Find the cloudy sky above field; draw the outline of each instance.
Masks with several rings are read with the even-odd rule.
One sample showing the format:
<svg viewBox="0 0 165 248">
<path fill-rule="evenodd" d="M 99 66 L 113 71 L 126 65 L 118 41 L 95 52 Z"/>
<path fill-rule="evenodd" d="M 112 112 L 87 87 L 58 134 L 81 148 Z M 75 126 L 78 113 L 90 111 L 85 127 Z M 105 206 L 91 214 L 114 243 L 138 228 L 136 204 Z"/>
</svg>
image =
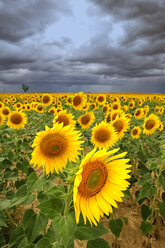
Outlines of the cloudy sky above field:
<svg viewBox="0 0 165 248">
<path fill-rule="evenodd" d="M 59 0 L 0 0 L 0 92 L 22 92 L 22 83 L 29 85 L 29 92 L 75 92 L 79 91 L 90 92 L 165 92 L 165 0 L 159 0 Z"/>
</svg>

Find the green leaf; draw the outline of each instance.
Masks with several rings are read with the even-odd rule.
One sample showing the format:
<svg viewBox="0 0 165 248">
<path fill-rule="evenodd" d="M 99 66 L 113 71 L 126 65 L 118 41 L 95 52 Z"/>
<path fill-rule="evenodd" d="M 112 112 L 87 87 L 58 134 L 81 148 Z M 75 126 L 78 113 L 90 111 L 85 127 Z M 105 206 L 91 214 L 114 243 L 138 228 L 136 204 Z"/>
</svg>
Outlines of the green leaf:
<svg viewBox="0 0 165 248">
<path fill-rule="evenodd" d="M 0 157 L 0 163 L 4 161 L 6 158 L 4 157 Z"/>
<path fill-rule="evenodd" d="M 110 229 L 115 236 L 119 238 L 123 225 L 123 222 L 121 218 L 116 218 L 118 219 L 113 219 L 109 221 L 109 225 Z"/>
<path fill-rule="evenodd" d="M 152 224 L 146 221 L 143 221 L 141 224 L 140 228 L 143 234 L 145 235 L 149 233 L 153 230 L 153 228 Z"/>
<path fill-rule="evenodd" d="M 34 190 L 38 191 L 42 190 L 43 184 L 44 184 L 46 180 L 45 176 L 40 178 L 39 179 L 34 171 L 33 173 L 32 173 L 28 176 L 27 183 L 27 188 L 28 192 L 32 192 Z"/>
<path fill-rule="evenodd" d="M 128 225 L 128 218 L 126 217 L 121 217 L 126 225 Z"/>
<path fill-rule="evenodd" d="M 11 200 L 7 199 L 4 197 L 5 198 L 0 198 L 0 210 L 2 210 L 8 208 L 10 206 Z"/>
<path fill-rule="evenodd" d="M 51 195 L 57 198 L 61 198 L 65 193 L 65 187 L 62 185 L 58 185 L 52 188 L 46 192 L 45 193 L 49 195 Z"/>
<path fill-rule="evenodd" d="M 27 242 L 27 241 L 22 225 L 19 226 L 14 229 L 13 230 L 10 237 L 9 244 L 8 248 L 15 248 L 20 247 L 20 244 L 22 244 L 22 247 L 25 247 L 25 245 Z"/>
<path fill-rule="evenodd" d="M 31 243 L 35 240 L 41 231 L 43 231 L 47 224 L 48 220 L 48 219 L 45 215 L 41 214 L 43 213 L 37 214 L 31 209 L 30 209 L 26 211 L 23 218 L 23 227 L 28 241 Z"/>
<path fill-rule="evenodd" d="M 94 240 L 89 240 L 87 244 L 87 248 L 97 248 L 95 247 L 100 248 L 111 248 L 107 241 L 103 239 L 99 238 Z"/>
<path fill-rule="evenodd" d="M 57 243 L 51 243 L 50 241 L 47 237 L 43 237 L 43 238 L 39 240 L 39 241 L 35 247 L 36 248 L 63 248 L 63 245 L 61 245 Z"/>
<path fill-rule="evenodd" d="M 19 176 L 16 169 L 12 170 L 8 169 L 7 168 L 4 174 L 5 178 L 8 180 L 14 180 L 18 178 Z"/>
<path fill-rule="evenodd" d="M 88 224 L 80 223 L 77 225 L 77 230 L 75 231 L 75 235 L 76 239 L 83 240 L 92 240 L 97 238 L 109 232 L 108 231 L 102 224 L 103 223 L 98 223 L 98 225 L 96 226 L 92 226 L 92 228 L 89 222 L 86 223 Z"/>
<path fill-rule="evenodd" d="M 57 198 L 52 198 L 43 202 L 39 205 L 36 207 L 38 208 L 47 216 L 51 219 L 52 219 L 58 215 L 60 213 L 61 213 L 63 205 L 63 204 L 62 200 L 61 200 Z"/>
<path fill-rule="evenodd" d="M 27 194 L 26 196 L 27 192 L 27 187 L 24 183 L 24 185 L 20 186 L 11 202 L 10 207 L 10 208 L 14 206 L 22 203 L 27 199 Z"/>
<path fill-rule="evenodd" d="M 159 209 L 159 211 L 162 217 L 165 219 L 165 202 L 160 202 L 158 203 Z"/>
<path fill-rule="evenodd" d="M 141 194 L 142 198 L 150 197 L 155 195 L 156 193 L 156 188 L 152 186 L 148 183 L 145 183 L 142 188 L 141 190 Z"/>
<path fill-rule="evenodd" d="M 143 220 L 147 220 L 147 219 L 151 214 L 151 209 L 149 208 L 150 207 L 145 204 L 144 203 L 141 207 L 141 213 Z"/>
<path fill-rule="evenodd" d="M 6 220 L 5 222 L 5 217 L 3 211 L 0 211 L 0 226 L 3 227 L 1 226 L 6 227 L 7 227 Z"/>
<path fill-rule="evenodd" d="M 3 159 L 5 158 L 1 159 L 2 161 L 0 163 L 0 169 L 3 169 L 1 170 L 6 169 L 10 167 L 14 165 L 7 159 Z M 1 156 L 1 158 L 2 158 L 2 157 Z"/>
<path fill-rule="evenodd" d="M 59 215 L 54 218 L 53 221 L 53 226 L 54 228 L 59 234 L 60 235 L 65 246 L 67 246 L 67 245 L 69 241 L 72 237 L 74 233 L 76 228 L 76 225 L 75 216 L 73 212 L 63 216 Z"/>
</svg>

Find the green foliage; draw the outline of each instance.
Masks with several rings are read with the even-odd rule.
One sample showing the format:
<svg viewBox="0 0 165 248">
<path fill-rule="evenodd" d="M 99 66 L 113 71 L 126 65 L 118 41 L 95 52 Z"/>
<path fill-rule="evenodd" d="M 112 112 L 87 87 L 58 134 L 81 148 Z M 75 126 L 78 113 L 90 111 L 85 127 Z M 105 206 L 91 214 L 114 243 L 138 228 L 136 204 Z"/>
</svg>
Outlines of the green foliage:
<svg viewBox="0 0 165 248">
<path fill-rule="evenodd" d="M 123 224 L 123 222 L 121 218 L 116 218 L 118 219 L 113 219 L 109 221 L 109 225 L 110 229 L 115 236 L 119 238 L 120 234 L 122 230 Z"/>
<path fill-rule="evenodd" d="M 79 239 L 80 240 L 92 240 L 97 238 L 107 233 L 108 233 L 108 230 L 101 224 L 103 223 L 98 223 L 98 225 L 96 226 L 92 226 L 92 228 L 89 222 L 88 223 L 84 225 L 85 224 L 81 221 L 77 226 L 77 228 L 75 232 L 75 238 Z"/>
<path fill-rule="evenodd" d="M 95 247 L 100 248 L 104 248 L 102 247 L 107 248 L 111 248 L 106 240 L 100 238 L 93 240 L 89 240 L 87 244 L 87 248 L 97 248 Z"/>
<path fill-rule="evenodd" d="M 146 221 L 143 221 L 141 224 L 140 228 L 143 234 L 145 235 L 149 233 L 153 230 L 153 225 L 150 223 Z"/>
</svg>

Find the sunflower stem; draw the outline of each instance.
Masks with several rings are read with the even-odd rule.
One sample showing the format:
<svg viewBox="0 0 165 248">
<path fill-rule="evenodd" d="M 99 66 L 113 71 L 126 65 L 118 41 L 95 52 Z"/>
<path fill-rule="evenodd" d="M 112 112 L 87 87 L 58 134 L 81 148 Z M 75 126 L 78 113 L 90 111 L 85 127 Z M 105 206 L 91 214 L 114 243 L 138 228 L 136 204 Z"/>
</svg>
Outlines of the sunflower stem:
<svg viewBox="0 0 165 248">
<path fill-rule="evenodd" d="M 72 189 L 70 184 L 68 190 L 68 195 L 65 200 L 64 216 L 68 214 L 70 205 L 72 200 L 72 196 L 71 191 Z"/>
</svg>

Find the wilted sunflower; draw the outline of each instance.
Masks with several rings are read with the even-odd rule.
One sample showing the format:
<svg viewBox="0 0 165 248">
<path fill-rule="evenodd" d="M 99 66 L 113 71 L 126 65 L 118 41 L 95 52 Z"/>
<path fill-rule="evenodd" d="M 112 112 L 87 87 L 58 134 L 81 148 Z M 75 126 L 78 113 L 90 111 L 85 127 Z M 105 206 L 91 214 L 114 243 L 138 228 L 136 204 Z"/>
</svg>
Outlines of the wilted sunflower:
<svg viewBox="0 0 165 248">
<path fill-rule="evenodd" d="M 104 148 L 108 149 L 114 145 L 118 139 L 117 133 L 116 132 L 113 126 L 103 121 L 100 124 L 96 124 L 92 131 L 92 134 L 91 141 L 94 145 L 95 147 L 100 149 Z"/>
<path fill-rule="evenodd" d="M 136 126 L 133 128 L 131 135 L 133 139 L 134 137 L 136 139 L 140 137 L 141 129 L 140 127 Z"/>
<path fill-rule="evenodd" d="M 129 185 L 129 181 L 124 180 L 130 178 L 129 172 L 128 168 L 132 166 L 128 164 L 129 159 L 123 159 L 127 152 L 112 156 L 111 155 L 117 152 L 120 149 L 115 149 L 108 152 L 104 149 L 100 151 L 96 152 L 96 149 L 93 149 L 82 161 L 78 171 L 75 178 L 73 192 L 73 199 L 75 211 L 76 221 L 78 224 L 81 211 L 83 216 L 83 218 L 86 225 L 86 219 L 90 220 L 91 226 L 93 222 L 96 226 L 103 214 L 109 215 L 109 213 L 112 213 L 112 206 L 117 207 L 116 201 L 121 202 L 124 195 L 122 191 L 126 190 Z"/>
<path fill-rule="evenodd" d="M 53 121 L 53 124 L 57 123 L 55 122 L 62 123 L 63 123 L 63 127 L 64 126 L 70 125 L 73 126 L 75 125 L 74 116 L 71 114 L 67 113 L 67 112 L 65 109 L 64 111 L 60 111 L 55 117 Z"/>
<path fill-rule="evenodd" d="M 81 145 L 84 142 L 78 139 L 80 139 L 80 134 L 79 132 L 74 130 L 68 125 L 64 127 L 62 123 L 57 123 L 53 124 L 55 125 L 51 129 L 46 126 L 44 131 L 39 132 L 35 138 L 32 147 L 34 147 L 34 151 L 32 153 L 32 158 L 30 162 L 30 163 L 34 165 L 34 166 L 38 164 L 38 168 L 39 167 L 43 166 L 43 168 L 46 172 L 46 174 L 49 174 L 49 172 L 53 173 L 54 169 L 58 174 L 65 166 L 69 158 L 69 161 L 76 161 L 76 157 L 80 154 L 78 150 L 82 150 Z"/>
<path fill-rule="evenodd" d="M 145 119 L 143 127 L 144 128 L 143 133 L 147 134 L 148 135 L 154 133 L 157 128 L 159 128 L 160 122 L 160 121 L 159 117 L 152 113 L 153 114 L 151 114 L 146 118 Z"/>
<path fill-rule="evenodd" d="M 85 114 L 80 116 L 78 120 L 78 121 L 80 124 L 82 128 L 83 129 L 87 129 L 91 126 L 94 121 L 95 117 L 93 112 L 86 112 Z"/>
<path fill-rule="evenodd" d="M 5 120 L 4 114 L 3 116 L 0 112 L 0 125 L 3 125 Z"/>
<path fill-rule="evenodd" d="M 129 126 L 130 120 L 123 115 L 122 116 L 116 119 L 112 122 L 112 124 L 115 129 L 117 133 L 118 138 L 120 139 L 124 136 L 125 132 L 129 129 Z"/>
<path fill-rule="evenodd" d="M 15 111 L 14 111 L 10 113 L 8 117 L 7 125 L 12 128 L 17 129 L 24 128 L 24 127 L 27 122 L 27 118 L 25 114 L 26 113 Z"/>
<path fill-rule="evenodd" d="M 80 92 L 76 94 L 75 95 L 72 100 L 72 105 L 75 110 L 82 110 L 83 107 L 86 103 L 86 98 L 84 94 L 82 93 L 84 92 Z"/>
</svg>

